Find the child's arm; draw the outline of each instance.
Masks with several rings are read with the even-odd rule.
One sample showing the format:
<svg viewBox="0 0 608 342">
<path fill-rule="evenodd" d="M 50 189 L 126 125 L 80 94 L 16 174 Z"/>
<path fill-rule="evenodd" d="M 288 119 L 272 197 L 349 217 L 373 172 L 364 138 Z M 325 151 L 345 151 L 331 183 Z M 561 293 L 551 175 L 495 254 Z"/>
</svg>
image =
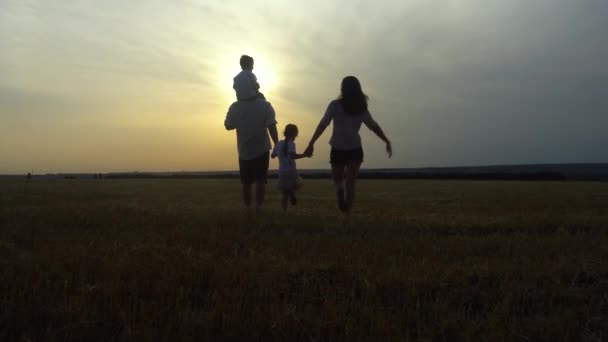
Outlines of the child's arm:
<svg viewBox="0 0 608 342">
<path fill-rule="evenodd" d="M 252 72 L 251 77 L 251 79 L 250 79 L 252 86 L 254 89 L 259 91 L 260 87 L 260 86 L 257 80 L 257 77 Z"/>
</svg>

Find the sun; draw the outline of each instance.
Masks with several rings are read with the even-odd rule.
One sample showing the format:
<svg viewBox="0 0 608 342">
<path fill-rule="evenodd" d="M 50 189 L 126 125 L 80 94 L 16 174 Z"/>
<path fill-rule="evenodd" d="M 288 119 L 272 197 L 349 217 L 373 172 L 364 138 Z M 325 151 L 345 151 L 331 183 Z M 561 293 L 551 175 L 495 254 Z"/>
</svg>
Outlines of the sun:
<svg viewBox="0 0 608 342">
<path fill-rule="evenodd" d="M 263 91 L 271 92 L 275 90 L 278 83 L 277 77 L 272 65 L 268 60 L 261 56 L 257 58 L 254 57 L 254 69 L 253 71 L 257 78 L 260 85 L 260 91 L 265 92 Z"/>
</svg>

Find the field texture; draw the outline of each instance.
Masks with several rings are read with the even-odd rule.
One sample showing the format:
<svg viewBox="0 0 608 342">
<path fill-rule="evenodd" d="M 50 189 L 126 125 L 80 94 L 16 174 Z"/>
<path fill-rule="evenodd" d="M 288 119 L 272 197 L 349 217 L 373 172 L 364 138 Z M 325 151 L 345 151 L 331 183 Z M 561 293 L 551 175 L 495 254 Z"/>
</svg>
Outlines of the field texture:
<svg viewBox="0 0 608 342">
<path fill-rule="evenodd" d="M 8 180 L 0 182 L 0 341 L 212 341 L 217 340 L 254 341 L 608 341 L 608 183 L 400 181 L 361 181 L 354 214 L 348 219 L 338 213 L 329 181 L 308 181 L 300 194 L 298 206 L 284 213 L 279 210 L 278 194 L 270 188 L 266 210 L 258 216 L 248 216 L 240 205 L 239 183 L 235 180 Z"/>
</svg>

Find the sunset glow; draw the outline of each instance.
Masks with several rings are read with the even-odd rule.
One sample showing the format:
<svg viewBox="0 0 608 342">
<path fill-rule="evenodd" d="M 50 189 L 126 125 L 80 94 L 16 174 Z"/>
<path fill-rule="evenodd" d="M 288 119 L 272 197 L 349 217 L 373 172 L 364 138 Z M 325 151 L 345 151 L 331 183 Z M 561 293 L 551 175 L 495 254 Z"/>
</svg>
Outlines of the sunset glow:
<svg viewBox="0 0 608 342">
<path fill-rule="evenodd" d="M 233 1 L 212 2 L 191 0 L 175 2 L 74 1 L 66 2 L 7 0 L 0 3 L 0 173 L 49 172 L 96 172 L 146 170 L 210 170 L 237 169 L 235 134 L 224 130 L 223 121 L 228 107 L 235 99 L 231 80 L 240 70 L 238 59 L 243 54 L 252 55 L 261 90 L 276 109 L 280 132 L 287 122 L 300 126 L 299 146 L 304 146 L 330 101 L 338 96 L 341 78 L 356 74 L 370 98 L 370 111 L 394 142 L 394 158 L 386 160 L 382 144 L 363 128 L 366 153 L 365 167 L 376 168 L 454 165 L 572 162 L 596 162 L 608 160 L 606 133 L 608 102 L 600 89 L 607 89 L 606 5 L 601 2 L 559 0 L 483 2 L 479 0 L 453 1 L 351 1 L 337 2 Z M 300 161 L 303 168 L 328 168 L 328 133 L 319 140 L 315 158 Z"/>
</svg>

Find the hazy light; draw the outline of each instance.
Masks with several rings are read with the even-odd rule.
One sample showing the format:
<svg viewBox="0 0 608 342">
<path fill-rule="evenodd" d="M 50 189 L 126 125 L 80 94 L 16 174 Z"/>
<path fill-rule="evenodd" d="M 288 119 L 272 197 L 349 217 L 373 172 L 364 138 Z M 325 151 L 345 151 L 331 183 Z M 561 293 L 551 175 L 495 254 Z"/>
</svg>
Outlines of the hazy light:
<svg viewBox="0 0 608 342">
<path fill-rule="evenodd" d="M 313 0 L 305 2 L 253 0 L 208 1 L 198 0 L 128 2 L 113 0 L 95 3 L 84 1 L 0 0 L 0 173 L 25 172 L 156 170 L 209 170 L 238 168 L 234 133 L 222 128 L 226 110 L 235 99 L 232 80 L 240 70 L 239 59 L 242 54 L 252 55 L 261 90 L 276 108 L 280 131 L 289 122 L 300 127 L 299 147 L 307 142 L 329 101 L 337 97 L 342 76 L 357 75 L 371 99 L 370 109 L 393 142 L 395 155 L 388 161 L 381 142 L 366 129 L 362 129 L 366 167 L 401 167 L 488 164 L 607 161 L 608 98 L 603 90 L 608 88 L 607 2 L 594 0 L 520 0 L 498 1 L 469 0 L 339 1 Z M 297 161 L 301 168 L 327 168 L 329 129 L 315 147 L 315 158 Z"/>
</svg>

